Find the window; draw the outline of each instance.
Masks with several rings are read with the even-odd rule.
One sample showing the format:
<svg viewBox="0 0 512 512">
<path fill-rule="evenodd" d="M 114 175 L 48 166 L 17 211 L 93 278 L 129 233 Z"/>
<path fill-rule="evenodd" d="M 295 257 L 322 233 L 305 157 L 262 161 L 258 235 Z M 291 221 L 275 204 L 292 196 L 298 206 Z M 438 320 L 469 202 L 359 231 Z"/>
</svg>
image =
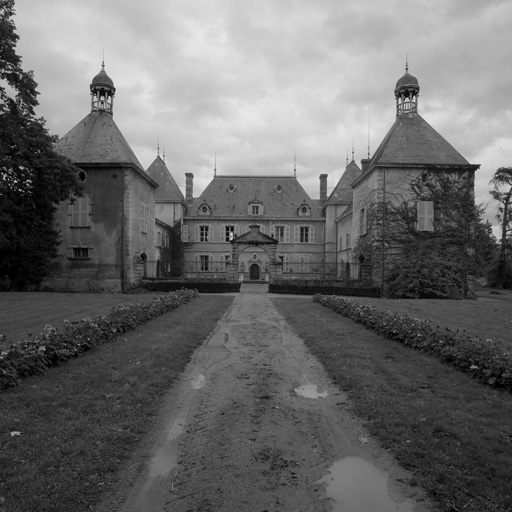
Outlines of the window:
<svg viewBox="0 0 512 512">
<path fill-rule="evenodd" d="M 78 247 L 74 247 L 72 256 L 73 258 L 84 259 L 88 259 L 89 257 L 89 248 Z"/>
<path fill-rule="evenodd" d="M 148 226 L 149 208 L 146 203 L 142 202 L 140 204 L 140 231 L 147 234 Z"/>
<path fill-rule="evenodd" d="M 417 206 L 417 227 L 418 231 L 434 231 L 434 203 L 431 201 L 418 201 Z"/>
<path fill-rule="evenodd" d="M 231 240 L 236 236 L 235 233 L 235 226 L 233 225 L 226 225 L 225 227 L 224 240 L 225 242 L 229 242 Z"/>
<path fill-rule="evenodd" d="M 254 201 L 249 204 L 248 209 L 248 215 L 255 216 L 259 216 L 263 215 L 263 207 L 262 203 L 258 201 Z"/>
<path fill-rule="evenodd" d="M 309 256 L 304 256 L 304 255 L 300 258 L 299 265 L 299 272 L 304 273 L 310 272 L 309 271 Z"/>
<path fill-rule="evenodd" d="M 159 230 L 157 233 L 157 244 L 158 246 L 162 246 L 162 232 Z"/>
<path fill-rule="evenodd" d="M 290 243 L 290 226 L 280 225 L 275 226 L 271 225 L 270 227 L 270 231 L 272 235 L 278 242 L 283 243 Z"/>
<path fill-rule="evenodd" d="M 314 226 L 294 226 L 294 243 L 314 243 L 315 237 L 315 230 Z"/>
<path fill-rule="evenodd" d="M 169 234 L 167 232 L 164 234 L 165 240 L 165 244 L 164 242 L 165 247 L 169 247 L 170 245 L 170 241 Z"/>
<path fill-rule="evenodd" d="M 350 233 L 347 233 L 346 236 L 346 248 L 348 249 L 350 248 L 351 240 Z"/>
<path fill-rule="evenodd" d="M 209 267 L 210 261 L 209 255 L 200 255 L 200 271 L 205 272 L 209 271 Z"/>
<path fill-rule="evenodd" d="M 311 209 L 309 206 L 309 205 L 304 204 L 299 208 L 298 213 L 299 216 L 310 216 L 311 214 Z"/>
<path fill-rule="evenodd" d="M 200 226 L 199 229 L 200 233 L 199 240 L 201 242 L 208 242 L 209 240 L 209 226 Z"/>
<path fill-rule="evenodd" d="M 90 213 L 90 198 L 87 196 L 75 198 L 72 204 L 69 204 L 68 210 L 69 220 L 69 225 L 72 227 L 87 227 L 91 224 L 89 223 Z"/>
<path fill-rule="evenodd" d="M 367 209 L 363 207 L 360 211 L 360 220 L 359 218 L 360 223 L 360 227 L 359 234 L 363 235 L 367 233 Z"/>
</svg>

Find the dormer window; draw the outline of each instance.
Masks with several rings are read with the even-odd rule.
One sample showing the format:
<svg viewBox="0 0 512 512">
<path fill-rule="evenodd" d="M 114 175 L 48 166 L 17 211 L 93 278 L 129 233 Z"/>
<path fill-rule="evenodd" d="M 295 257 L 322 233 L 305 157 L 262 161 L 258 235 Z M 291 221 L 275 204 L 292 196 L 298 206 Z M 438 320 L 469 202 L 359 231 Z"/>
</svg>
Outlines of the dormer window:
<svg viewBox="0 0 512 512">
<path fill-rule="evenodd" d="M 207 216 L 211 215 L 211 208 L 206 204 L 202 204 L 199 208 L 199 215 L 203 216 Z"/>
<path fill-rule="evenodd" d="M 251 202 L 248 206 L 248 215 L 253 216 L 259 216 L 263 215 L 263 204 L 259 201 L 256 200 Z"/>
<path fill-rule="evenodd" d="M 311 215 L 311 209 L 309 205 L 305 204 L 304 204 L 300 206 L 298 210 L 298 215 L 302 217 L 309 216 Z"/>
</svg>

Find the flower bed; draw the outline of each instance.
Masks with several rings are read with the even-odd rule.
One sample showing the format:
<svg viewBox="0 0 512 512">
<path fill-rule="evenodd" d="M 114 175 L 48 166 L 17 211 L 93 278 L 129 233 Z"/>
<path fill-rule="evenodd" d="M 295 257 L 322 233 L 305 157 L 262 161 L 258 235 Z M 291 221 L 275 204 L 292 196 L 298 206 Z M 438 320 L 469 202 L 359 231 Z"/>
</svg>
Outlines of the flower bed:
<svg viewBox="0 0 512 512">
<path fill-rule="evenodd" d="M 70 358 L 75 357 L 95 346 L 109 341 L 120 334 L 133 329 L 155 317 L 179 307 L 189 302 L 198 295 L 196 290 L 182 290 L 155 298 L 148 302 L 118 306 L 114 308 L 108 316 L 95 319 L 85 318 L 78 322 L 72 322 L 65 321 L 60 329 L 47 325 L 39 335 L 30 335 L 28 339 L 16 343 L 0 353 L 0 391 L 15 385 L 25 376 L 43 373 L 46 369 Z"/>
<path fill-rule="evenodd" d="M 457 331 L 435 325 L 431 322 L 387 311 L 381 311 L 368 304 L 362 304 L 357 301 L 329 295 L 316 295 L 313 300 L 355 321 L 389 339 L 395 340 L 414 348 L 434 355 L 444 362 L 452 365 L 485 383 L 497 387 L 503 387 L 512 393 L 512 353 L 504 352 L 495 346 L 491 339 L 485 340 L 469 336 L 464 332 Z"/>
</svg>

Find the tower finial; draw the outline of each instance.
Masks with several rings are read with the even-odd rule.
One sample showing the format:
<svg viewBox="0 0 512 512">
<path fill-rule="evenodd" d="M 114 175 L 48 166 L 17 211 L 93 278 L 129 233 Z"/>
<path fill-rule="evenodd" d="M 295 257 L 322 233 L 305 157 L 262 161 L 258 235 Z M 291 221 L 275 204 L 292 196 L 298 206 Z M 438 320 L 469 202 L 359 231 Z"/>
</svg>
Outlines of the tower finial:
<svg viewBox="0 0 512 512">
<path fill-rule="evenodd" d="M 157 137 L 157 157 L 160 157 L 160 152 L 159 137 Z"/>
<path fill-rule="evenodd" d="M 348 148 L 347 147 L 346 154 L 346 166 L 348 166 L 349 160 L 348 152 Z"/>
<path fill-rule="evenodd" d="M 294 177 L 296 177 L 296 151 L 294 151 Z"/>
<path fill-rule="evenodd" d="M 104 48 L 103 46 L 102 57 L 102 69 L 106 68 L 105 67 L 105 53 Z"/>
<path fill-rule="evenodd" d="M 406 63 L 405 70 L 407 74 L 408 72 L 408 55 L 406 52 Z"/>
<path fill-rule="evenodd" d="M 215 149 L 214 162 L 214 177 L 216 177 L 217 170 L 216 163 L 216 151 Z"/>
<path fill-rule="evenodd" d="M 354 161 L 354 144 L 352 140 L 352 161 Z"/>
<path fill-rule="evenodd" d="M 370 114 L 369 112 L 368 123 L 368 154 L 367 156 L 369 160 L 370 158 L 370 126 L 371 128 L 370 119 Z"/>
<path fill-rule="evenodd" d="M 163 160 L 165 164 L 165 145 L 164 143 L 163 150 Z"/>
</svg>

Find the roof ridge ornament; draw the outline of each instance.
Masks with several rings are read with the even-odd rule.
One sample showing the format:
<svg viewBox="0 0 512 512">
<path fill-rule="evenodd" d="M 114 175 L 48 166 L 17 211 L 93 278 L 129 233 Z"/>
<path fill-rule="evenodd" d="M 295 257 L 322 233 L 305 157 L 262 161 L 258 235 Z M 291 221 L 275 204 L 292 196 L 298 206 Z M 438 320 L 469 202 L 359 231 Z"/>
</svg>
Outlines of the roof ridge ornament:
<svg viewBox="0 0 512 512">
<path fill-rule="evenodd" d="M 397 81 L 394 92 L 396 103 L 396 115 L 397 117 L 404 114 L 418 114 L 418 99 L 420 87 L 417 78 L 409 73 L 408 59 L 408 55 L 406 54 L 405 74 Z"/>
</svg>

